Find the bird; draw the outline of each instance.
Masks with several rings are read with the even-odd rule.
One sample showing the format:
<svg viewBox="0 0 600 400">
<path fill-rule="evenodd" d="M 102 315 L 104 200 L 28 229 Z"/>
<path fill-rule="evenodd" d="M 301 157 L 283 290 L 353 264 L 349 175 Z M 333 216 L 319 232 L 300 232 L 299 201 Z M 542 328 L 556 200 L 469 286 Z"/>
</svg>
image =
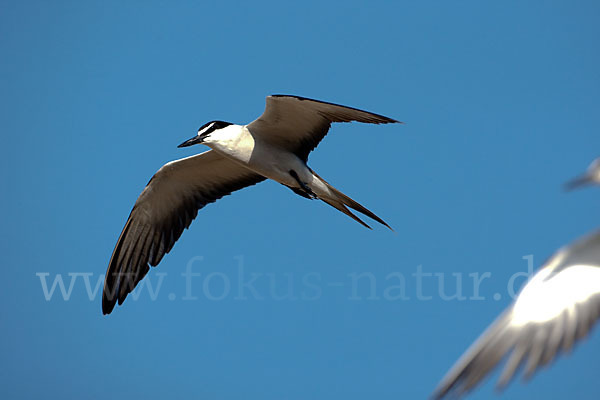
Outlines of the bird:
<svg viewBox="0 0 600 400">
<path fill-rule="evenodd" d="M 583 186 L 591 185 L 596 184 L 600 184 L 600 158 L 596 158 L 589 166 L 586 171 L 586 172 L 574 178 L 569 181 L 564 185 L 564 189 L 568 191 L 579 188 Z"/>
<path fill-rule="evenodd" d="M 375 124 L 403 123 L 394 119 L 359 109 L 293 95 L 271 95 L 266 98 L 266 106 L 262 115 L 246 126 L 218 120 L 211 121 L 201 126 L 194 137 L 181 143 L 178 147 L 186 147 L 202 143 L 211 149 L 200 154 L 167 163 L 156 172 L 138 198 L 117 241 L 105 275 L 102 302 L 103 315 L 110 314 L 117 303 L 121 305 L 127 296 L 152 267 L 158 265 L 165 254 L 170 251 L 184 230 L 188 228 L 200 209 L 233 192 L 269 179 L 280 183 L 302 197 L 321 200 L 368 228 L 372 228 L 348 209 L 352 209 L 391 229 L 389 225 L 372 212 L 332 186 L 307 165 L 309 154 L 327 134 L 332 123 L 353 121 Z"/>
<path fill-rule="evenodd" d="M 434 391 L 432 398 L 461 397 L 478 385 L 503 359 L 508 358 L 496 386 L 502 390 L 515 375 L 520 367 L 524 367 L 524 378 L 529 378 L 541 367 L 553 361 L 559 353 L 569 351 L 577 341 L 585 337 L 600 316 L 600 230 L 582 237 L 555 252 L 524 286 L 514 301 L 481 335 L 460 358 L 444 377 Z M 600 183 L 600 163 L 596 159 L 586 173 L 568 182 L 565 187 L 572 188 L 591 183 Z"/>
</svg>

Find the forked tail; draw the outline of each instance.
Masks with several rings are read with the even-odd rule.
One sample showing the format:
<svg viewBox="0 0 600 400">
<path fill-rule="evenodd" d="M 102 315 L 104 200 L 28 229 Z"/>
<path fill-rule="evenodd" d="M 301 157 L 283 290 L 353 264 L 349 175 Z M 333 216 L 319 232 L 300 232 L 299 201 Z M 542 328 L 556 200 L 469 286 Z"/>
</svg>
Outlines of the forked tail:
<svg viewBox="0 0 600 400">
<path fill-rule="evenodd" d="M 360 204 L 338 190 L 332 186 L 322 178 L 312 171 L 314 175 L 320 179 L 328 188 L 334 196 L 336 198 L 320 197 L 318 198 L 323 201 L 347 215 L 367 228 L 372 229 L 372 228 L 349 210 L 348 207 L 361 213 L 378 222 L 393 231 L 393 229 L 384 221 L 372 212 Z"/>
</svg>

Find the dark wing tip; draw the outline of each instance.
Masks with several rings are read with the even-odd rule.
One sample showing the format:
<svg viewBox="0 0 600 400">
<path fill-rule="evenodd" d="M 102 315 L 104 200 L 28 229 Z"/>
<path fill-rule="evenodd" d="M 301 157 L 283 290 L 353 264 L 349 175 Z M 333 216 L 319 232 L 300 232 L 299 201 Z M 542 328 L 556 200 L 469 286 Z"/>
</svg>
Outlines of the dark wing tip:
<svg viewBox="0 0 600 400">
<path fill-rule="evenodd" d="M 103 315 L 107 315 L 111 313 L 116 305 L 117 299 L 117 292 L 116 294 L 117 283 L 113 274 L 109 274 L 111 264 L 109 264 L 109 268 L 106 275 L 103 289 L 102 298 L 102 311 Z"/>
<path fill-rule="evenodd" d="M 392 118 L 387 117 L 382 115 L 369 112 L 369 114 L 371 114 L 381 119 L 378 121 L 373 122 L 371 123 L 378 124 L 384 124 L 397 123 L 403 125 L 407 124 L 406 123 L 401 121 L 396 120 Z"/>
<path fill-rule="evenodd" d="M 104 282 L 102 297 L 102 311 L 103 315 L 107 315 L 111 313 L 115 307 L 117 294 L 116 292 L 117 284 L 114 274 L 110 272 L 114 266 L 113 260 L 115 259 L 115 254 L 113 254 L 107 270 Z M 117 253 L 120 249 L 121 239 L 120 239 L 114 253 Z M 127 224 L 125 228 L 127 230 Z"/>
<path fill-rule="evenodd" d="M 591 184 L 592 180 L 589 175 L 585 174 L 574 178 L 563 184 L 563 190 L 568 192 Z"/>
<path fill-rule="evenodd" d="M 102 311 L 103 315 L 107 315 L 111 313 L 113 310 L 116 304 L 116 300 L 111 300 L 105 295 L 103 295 L 102 304 Z"/>
<path fill-rule="evenodd" d="M 116 277 L 114 273 L 110 273 L 115 265 L 113 264 L 112 259 L 106 274 L 102 297 L 102 309 L 103 315 L 107 315 L 111 313 L 115 307 L 118 299 L 118 280 L 115 279 Z"/>
</svg>

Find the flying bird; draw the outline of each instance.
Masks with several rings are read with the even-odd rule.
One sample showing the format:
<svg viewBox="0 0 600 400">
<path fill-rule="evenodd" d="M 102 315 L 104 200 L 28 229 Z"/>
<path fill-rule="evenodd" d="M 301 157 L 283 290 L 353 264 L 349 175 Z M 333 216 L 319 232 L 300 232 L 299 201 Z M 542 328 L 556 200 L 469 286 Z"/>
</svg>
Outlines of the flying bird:
<svg viewBox="0 0 600 400">
<path fill-rule="evenodd" d="M 541 367 L 548 364 L 561 352 L 570 350 L 576 341 L 584 338 L 600 316 L 600 230 L 579 239 L 556 252 L 536 273 L 526 284 L 510 307 L 502 313 L 462 356 L 444 377 L 434 392 L 433 398 L 440 399 L 446 396 L 460 397 L 474 388 L 507 356 L 507 360 L 498 382 L 498 388 L 504 388 L 520 367 L 524 367 L 524 378 L 529 378 Z M 586 174 L 568 183 L 568 187 L 580 186 L 585 183 L 600 183 L 600 163 L 596 159 Z"/>
<path fill-rule="evenodd" d="M 334 122 L 359 122 L 377 124 L 400 123 L 394 119 L 358 109 L 297 96 L 273 95 L 267 97 L 265 111 L 260 117 L 247 125 L 238 125 L 222 121 L 211 121 L 201 126 L 194 137 L 182 143 L 178 147 L 204 144 L 211 149 L 200 154 L 167 163 L 154 175 L 138 198 L 123 229 L 111 257 L 104 281 L 102 308 L 104 314 L 109 314 L 118 302 L 119 306 L 147 273 L 151 266 L 156 266 L 188 227 L 201 208 L 237 190 L 271 179 L 282 184 L 301 196 L 310 199 L 319 199 L 347 215 L 366 227 L 371 228 L 347 208 L 353 209 L 390 228 L 382 219 L 329 184 L 307 165 L 308 155 L 325 136 Z"/>
</svg>

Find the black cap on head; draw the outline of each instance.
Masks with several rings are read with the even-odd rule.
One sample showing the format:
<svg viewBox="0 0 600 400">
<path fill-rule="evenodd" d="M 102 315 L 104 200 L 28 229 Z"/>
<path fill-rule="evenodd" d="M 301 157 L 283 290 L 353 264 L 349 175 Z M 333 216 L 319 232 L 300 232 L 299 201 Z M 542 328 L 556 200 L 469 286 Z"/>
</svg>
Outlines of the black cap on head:
<svg viewBox="0 0 600 400">
<path fill-rule="evenodd" d="M 198 130 L 198 134 L 194 137 L 178 145 L 178 147 L 187 147 L 193 145 L 202 143 L 205 137 L 209 135 L 212 132 L 218 129 L 221 129 L 232 124 L 228 122 L 220 121 L 211 121 L 201 126 Z"/>
<path fill-rule="evenodd" d="M 221 129 L 232 124 L 228 122 L 216 120 L 208 122 L 207 123 L 201 126 L 198 130 L 199 133 L 204 130 L 206 129 L 206 131 L 201 134 L 206 135 L 215 130 L 220 129 Z M 209 127 L 209 129 L 205 128 Z"/>
</svg>

